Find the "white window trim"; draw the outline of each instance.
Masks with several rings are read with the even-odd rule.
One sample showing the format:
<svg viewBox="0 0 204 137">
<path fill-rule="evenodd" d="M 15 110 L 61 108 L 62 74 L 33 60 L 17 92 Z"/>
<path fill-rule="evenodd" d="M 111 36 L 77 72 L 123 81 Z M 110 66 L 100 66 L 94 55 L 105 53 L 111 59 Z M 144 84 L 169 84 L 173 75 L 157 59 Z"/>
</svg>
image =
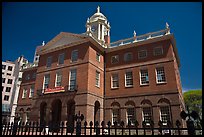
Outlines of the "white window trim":
<svg viewBox="0 0 204 137">
<path fill-rule="evenodd" d="M 126 122 L 128 126 L 128 110 L 127 112 L 128 108 L 133 108 L 134 110 L 134 114 L 133 115 L 134 119 L 136 119 L 135 116 L 136 116 L 135 113 L 136 112 L 134 107 L 133 106 L 127 107 L 126 110 Z M 132 123 L 131 121 L 131 125 L 134 125 L 133 121 Z"/>
<path fill-rule="evenodd" d="M 149 76 L 148 69 L 142 69 L 139 71 L 140 79 L 140 85 L 143 85 L 141 86 L 145 85 L 149 85 L 149 83 L 142 84 L 142 83 L 141 76 L 142 78 L 141 71 L 143 70 L 147 70 L 148 76 L 148 80 L 149 78 Z"/>
<path fill-rule="evenodd" d="M 23 89 L 22 97 L 23 99 L 26 98 L 25 94 L 25 90 L 27 92 L 27 89 Z M 26 94 L 27 94 L 28 93 L 26 93 Z"/>
<path fill-rule="evenodd" d="M 96 58 L 96 59 L 99 63 L 100 61 L 101 56 L 100 53 L 96 52 L 96 57 L 99 55 L 99 60 Z"/>
<path fill-rule="evenodd" d="M 119 82 L 119 77 L 118 73 L 113 73 L 115 74 L 111 74 L 111 89 L 115 89 L 119 88 L 119 86 L 117 87 L 113 87 L 113 75 L 117 74 L 118 76 L 118 84 Z"/>
<path fill-rule="evenodd" d="M 77 70 L 75 69 L 70 69 L 69 72 L 69 81 L 68 90 L 70 90 L 70 86 L 71 76 L 71 72 L 72 70 L 76 70 L 76 77 L 75 82 L 77 79 Z M 75 86 L 76 86 L 76 85 L 75 84 Z"/>
<path fill-rule="evenodd" d="M 147 50 L 139 50 L 138 53 L 138 59 L 142 59 L 147 58 L 148 54 L 147 56 Z M 146 52 L 146 56 L 145 57 L 141 57 L 140 58 L 139 53 L 142 52 L 145 51 Z"/>
<path fill-rule="evenodd" d="M 126 71 L 125 74 L 125 87 L 133 87 L 133 83 L 132 85 L 127 85 L 126 78 L 126 73 L 128 72 L 132 72 L 132 82 L 133 80 L 133 72 L 131 71 Z"/>
<path fill-rule="evenodd" d="M 163 66 L 160 66 L 155 68 L 156 78 L 156 83 L 158 84 L 162 84 L 167 83 L 166 75 L 165 72 L 165 68 Z M 165 81 L 166 82 L 161 81 L 163 82 L 158 82 L 157 75 L 157 70 L 158 68 L 162 68 L 163 67 L 164 69 Z"/>
<path fill-rule="evenodd" d="M 32 98 L 34 96 L 31 96 L 31 91 L 32 85 L 30 88 L 29 98 Z M 34 90 L 34 89 L 33 88 L 33 90 Z"/>
<path fill-rule="evenodd" d="M 161 55 L 163 55 L 163 47 L 161 46 L 157 47 L 156 46 L 153 50 L 153 52 L 154 56 L 160 56 L 155 54 L 155 49 L 160 48 L 162 52 Z"/>
<path fill-rule="evenodd" d="M 100 88 L 100 72 L 98 71 L 96 71 L 96 76 L 98 72 L 99 75 L 98 82 L 97 84 L 99 85 L 94 85 L 99 88 Z"/>
<path fill-rule="evenodd" d="M 43 84 L 43 88 L 42 93 L 44 93 L 45 86 L 44 88 L 45 81 L 45 75 L 49 75 L 50 74 L 45 74 L 44 77 Z M 49 80 L 50 82 L 50 77 Z"/>
<path fill-rule="evenodd" d="M 61 53 L 60 55 L 59 53 L 58 60 L 57 66 L 58 65 L 63 65 L 64 64 L 64 60 L 63 58 L 63 63 L 62 64 L 58 64 L 60 63 L 60 56 L 64 55 L 64 59 L 65 57 L 65 53 Z"/>
<path fill-rule="evenodd" d="M 160 115 L 160 119 L 162 122 L 162 118 L 161 115 L 162 117 L 161 112 L 161 107 L 159 110 Z M 167 125 L 167 121 L 165 124 L 164 122 L 161 124 L 166 125 Z M 170 107 L 169 109 L 169 113 L 172 113 L 170 111 Z M 170 106 L 166 106 L 164 107 L 168 107 Z M 170 119 L 171 121 L 171 116 Z"/>
<path fill-rule="evenodd" d="M 59 73 L 60 73 L 62 72 L 57 72 L 55 76 L 55 87 L 57 87 L 57 77 Z M 62 82 L 62 73 L 61 75 L 61 84 Z"/>
</svg>

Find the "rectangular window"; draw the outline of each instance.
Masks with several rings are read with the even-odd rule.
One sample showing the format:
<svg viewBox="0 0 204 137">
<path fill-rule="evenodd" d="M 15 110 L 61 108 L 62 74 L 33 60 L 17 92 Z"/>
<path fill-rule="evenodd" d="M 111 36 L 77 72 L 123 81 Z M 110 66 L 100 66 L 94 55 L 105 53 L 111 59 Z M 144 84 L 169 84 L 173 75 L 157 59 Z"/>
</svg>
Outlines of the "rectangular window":
<svg viewBox="0 0 204 137">
<path fill-rule="evenodd" d="M 2 93 L 4 89 L 4 86 L 2 86 Z"/>
<path fill-rule="evenodd" d="M 127 62 L 132 60 L 133 58 L 132 53 L 130 51 L 129 53 L 125 53 L 124 57 L 124 61 Z"/>
<path fill-rule="evenodd" d="M 5 70 L 6 69 L 6 65 L 2 65 L 2 69 Z"/>
<path fill-rule="evenodd" d="M 9 76 L 11 76 L 11 74 L 9 73 L 6 74 Z"/>
<path fill-rule="evenodd" d="M 119 63 L 119 55 L 116 55 L 111 57 L 111 62 L 112 64 L 116 64 Z"/>
<path fill-rule="evenodd" d="M 62 84 L 62 73 L 61 72 L 57 72 L 56 74 L 56 78 L 55 87 L 61 86 Z"/>
<path fill-rule="evenodd" d="M 141 59 L 148 57 L 147 56 L 147 50 L 141 50 L 139 51 L 138 52 L 138 58 Z"/>
<path fill-rule="evenodd" d="M 140 70 L 140 85 L 148 85 L 149 84 L 148 71 L 149 70 Z"/>
<path fill-rule="evenodd" d="M 143 122 L 144 120 L 147 124 L 148 125 L 149 125 L 152 117 L 151 108 L 152 107 L 144 107 L 143 110 Z"/>
<path fill-rule="evenodd" d="M 132 71 L 128 71 L 130 72 L 126 72 L 125 77 L 125 87 L 132 87 L 133 85 L 133 78 Z"/>
<path fill-rule="evenodd" d="M 5 78 L 2 78 L 2 83 L 5 83 Z"/>
<path fill-rule="evenodd" d="M 119 114 L 119 109 L 118 108 L 114 108 L 112 111 L 112 126 L 116 120 L 117 123 L 119 123 L 120 119 Z"/>
<path fill-rule="evenodd" d="M 9 100 L 9 96 L 7 95 L 4 96 L 4 101 L 8 101 Z"/>
<path fill-rule="evenodd" d="M 32 98 L 34 94 L 34 86 L 33 84 L 30 88 L 30 91 L 29 98 Z"/>
<path fill-rule="evenodd" d="M 12 84 L 12 79 L 8 79 L 7 84 Z"/>
<path fill-rule="evenodd" d="M 71 62 L 76 62 L 78 59 L 78 50 L 73 50 L 71 54 Z"/>
<path fill-rule="evenodd" d="M 69 82 L 69 89 L 70 91 L 74 91 L 76 88 L 76 75 L 77 77 L 76 73 L 76 69 L 72 69 L 74 70 L 70 70 L 70 74 L 69 77 L 70 75 L 69 79 L 70 77 Z"/>
<path fill-rule="evenodd" d="M 154 49 L 154 56 L 162 55 L 163 53 L 163 48 L 161 47 L 157 47 L 155 48 Z"/>
<path fill-rule="evenodd" d="M 165 126 L 167 123 L 167 121 L 170 121 L 170 111 L 169 106 L 164 106 L 160 107 L 160 119 L 163 123 Z"/>
<path fill-rule="evenodd" d="M 47 58 L 47 62 L 46 67 L 51 67 L 52 61 L 52 57 L 51 56 Z"/>
<path fill-rule="evenodd" d="M 127 125 L 130 120 L 132 126 L 133 124 L 134 126 L 135 118 L 135 109 L 133 108 L 127 108 Z"/>
<path fill-rule="evenodd" d="M 96 55 L 96 59 L 99 63 L 100 61 L 100 55 L 97 51 Z"/>
<path fill-rule="evenodd" d="M 44 77 L 44 82 L 43 89 L 44 89 L 48 88 L 50 79 L 50 74 L 46 74 Z"/>
<path fill-rule="evenodd" d="M 26 98 L 27 96 L 27 89 L 23 89 L 23 91 L 22 98 Z"/>
<path fill-rule="evenodd" d="M 156 68 L 156 73 L 157 83 L 165 83 L 166 81 L 164 69 L 164 67 L 159 67 L 161 68 Z"/>
<path fill-rule="evenodd" d="M 6 87 L 6 92 L 10 92 L 11 91 L 11 87 Z"/>
<path fill-rule="evenodd" d="M 59 65 L 64 64 L 64 58 L 65 54 L 63 53 L 59 55 L 58 62 Z"/>
<path fill-rule="evenodd" d="M 100 87 L 100 72 L 96 71 L 96 86 L 99 87 Z"/>
<path fill-rule="evenodd" d="M 11 71 L 12 71 L 13 66 L 12 68 L 12 66 L 8 66 L 8 70 Z"/>
<path fill-rule="evenodd" d="M 112 88 L 118 88 L 119 86 L 119 81 L 118 74 L 113 74 L 112 77 Z"/>
</svg>

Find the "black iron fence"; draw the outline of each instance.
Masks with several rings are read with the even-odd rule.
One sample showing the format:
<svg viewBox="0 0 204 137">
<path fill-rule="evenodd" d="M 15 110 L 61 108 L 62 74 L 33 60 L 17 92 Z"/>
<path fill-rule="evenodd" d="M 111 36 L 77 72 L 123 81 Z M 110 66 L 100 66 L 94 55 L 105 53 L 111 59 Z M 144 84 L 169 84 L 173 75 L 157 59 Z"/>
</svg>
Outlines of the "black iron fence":
<svg viewBox="0 0 204 137">
<path fill-rule="evenodd" d="M 145 122 L 142 124 L 142 128 L 138 128 L 138 122 L 135 122 L 133 125 L 129 123 L 126 127 L 123 121 L 119 122 L 121 123 L 114 122 L 113 126 L 110 121 L 109 121 L 106 125 L 104 121 L 102 121 L 99 126 L 99 122 L 93 123 L 92 121 L 88 123 L 85 121 L 86 122 L 77 121 L 75 127 L 69 126 L 71 125 L 67 122 L 63 122 L 52 124 L 46 124 L 48 125 L 36 122 L 32 122 L 6 123 L 2 124 L 2 135 L 167 135 L 165 134 L 172 135 L 189 135 L 189 129 L 187 128 L 180 128 L 181 124 L 178 120 L 176 123 L 176 128 L 173 128 L 172 125 L 168 124 L 167 126 L 162 125 L 160 120 L 158 124 L 158 128 L 155 128 L 153 122 L 150 126 L 146 126 Z M 192 130 L 194 130 L 196 135 L 202 135 L 202 128 L 196 128 Z"/>
</svg>

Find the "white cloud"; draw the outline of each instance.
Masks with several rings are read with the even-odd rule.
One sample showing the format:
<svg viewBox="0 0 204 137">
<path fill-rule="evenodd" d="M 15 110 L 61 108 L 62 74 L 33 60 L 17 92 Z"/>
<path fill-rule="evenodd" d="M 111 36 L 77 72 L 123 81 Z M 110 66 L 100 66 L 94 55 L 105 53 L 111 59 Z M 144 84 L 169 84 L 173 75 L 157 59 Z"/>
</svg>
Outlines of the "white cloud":
<svg viewBox="0 0 204 137">
<path fill-rule="evenodd" d="M 182 91 L 183 93 L 190 90 L 203 90 L 201 89 L 194 89 L 182 87 Z"/>
</svg>

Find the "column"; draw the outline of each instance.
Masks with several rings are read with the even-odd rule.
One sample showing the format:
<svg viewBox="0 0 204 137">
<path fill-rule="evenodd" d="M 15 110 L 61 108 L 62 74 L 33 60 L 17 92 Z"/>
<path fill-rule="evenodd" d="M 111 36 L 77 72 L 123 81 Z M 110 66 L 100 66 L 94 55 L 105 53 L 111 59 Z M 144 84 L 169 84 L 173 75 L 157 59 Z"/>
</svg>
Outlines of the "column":
<svg viewBox="0 0 204 137">
<path fill-rule="evenodd" d="M 136 118 L 138 122 L 139 126 L 137 127 L 141 128 L 142 126 L 142 120 L 143 122 L 142 113 L 142 108 L 136 108 Z"/>
<path fill-rule="evenodd" d="M 104 25 L 102 23 L 102 29 L 101 33 L 102 37 L 102 41 L 104 41 Z"/>
<path fill-rule="evenodd" d="M 98 40 L 100 40 L 100 24 L 98 24 Z"/>
</svg>

